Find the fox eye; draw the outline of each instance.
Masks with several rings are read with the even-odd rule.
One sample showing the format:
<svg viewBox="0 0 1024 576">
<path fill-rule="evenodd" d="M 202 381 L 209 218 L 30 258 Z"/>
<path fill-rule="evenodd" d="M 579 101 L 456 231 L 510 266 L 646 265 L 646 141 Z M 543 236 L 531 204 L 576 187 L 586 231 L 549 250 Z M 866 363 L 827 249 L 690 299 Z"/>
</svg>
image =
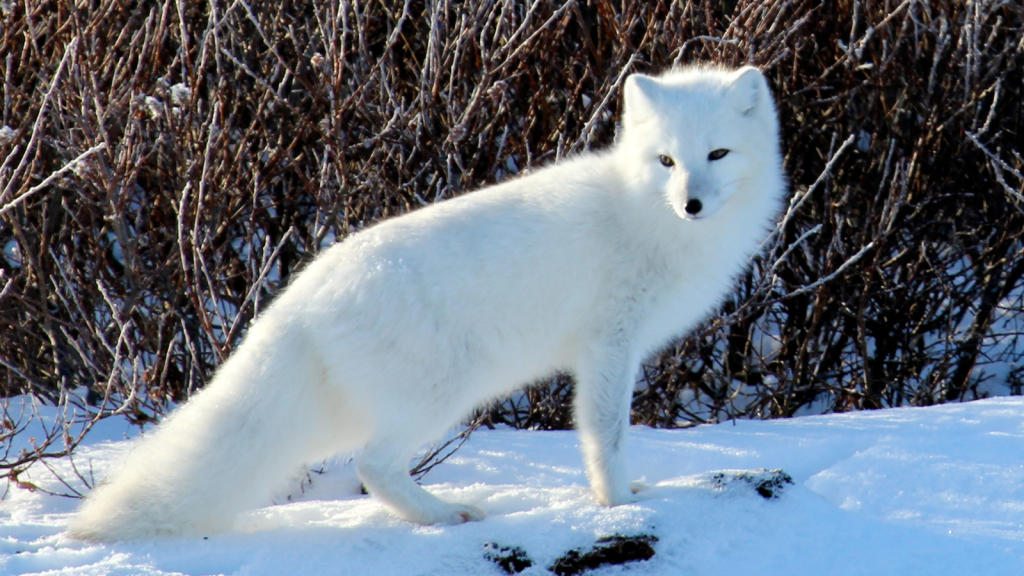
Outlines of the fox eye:
<svg viewBox="0 0 1024 576">
<path fill-rule="evenodd" d="M 674 166 L 674 161 L 671 157 L 664 155 L 659 155 L 659 160 L 662 165 L 666 167 L 670 167 Z"/>
<path fill-rule="evenodd" d="M 726 149 L 717 149 L 709 153 L 708 158 L 711 162 L 712 161 L 718 160 L 726 156 L 730 151 Z"/>
</svg>

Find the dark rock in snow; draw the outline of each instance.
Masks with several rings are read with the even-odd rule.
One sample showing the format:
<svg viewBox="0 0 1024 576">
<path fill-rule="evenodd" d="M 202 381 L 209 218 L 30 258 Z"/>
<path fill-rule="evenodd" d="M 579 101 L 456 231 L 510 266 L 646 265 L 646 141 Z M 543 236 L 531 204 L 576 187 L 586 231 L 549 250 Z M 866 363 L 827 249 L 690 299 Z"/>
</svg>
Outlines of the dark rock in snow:
<svg viewBox="0 0 1024 576">
<path fill-rule="evenodd" d="M 712 477 L 712 481 L 716 489 L 724 489 L 737 481 L 741 481 L 749 485 L 762 497 L 767 500 L 778 499 L 785 487 L 785 486 L 794 484 L 792 477 L 782 469 L 759 469 L 750 471 L 729 471 L 715 473 Z"/>
<path fill-rule="evenodd" d="M 502 546 L 493 542 L 484 545 L 485 552 L 484 553 L 485 558 L 495 563 L 508 574 L 516 574 L 532 566 L 533 562 L 522 548 Z"/>
<path fill-rule="evenodd" d="M 658 540 L 655 536 L 644 534 L 631 536 L 615 535 L 599 539 L 591 550 L 584 552 L 580 549 L 570 551 L 556 560 L 549 570 L 559 576 L 572 576 L 608 564 L 623 564 L 636 561 L 647 560 L 654 556 L 655 552 L 653 545 Z"/>
</svg>

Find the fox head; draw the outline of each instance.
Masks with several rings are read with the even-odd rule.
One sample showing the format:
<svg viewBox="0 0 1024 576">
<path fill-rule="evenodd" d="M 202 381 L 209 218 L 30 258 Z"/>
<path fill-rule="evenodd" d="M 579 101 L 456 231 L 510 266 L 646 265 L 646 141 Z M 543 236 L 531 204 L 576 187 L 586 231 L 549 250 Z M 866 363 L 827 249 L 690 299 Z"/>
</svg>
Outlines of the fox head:
<svg viewBox="0 0 1024 576">
<path fill-rule="evenodd" d="M 638 179 L 642 188 L 660 194 L 678 216 L 687 220 L 698 220 L 711 217 L 736 196 L 742 196 L 745 189 L 759 190 L 754 184 L 764 175 L 779 174 L 778 130 L 775 108 L 767 82 L 759 70 L 749 66 L 734 70 L 724 70 L 695 68 L 671 71 L 656 77 L 634 74 L 625 80 L 623 119 L 618 140 L 618 150 L 627 156 L 631 179 Z"/>
</svg>

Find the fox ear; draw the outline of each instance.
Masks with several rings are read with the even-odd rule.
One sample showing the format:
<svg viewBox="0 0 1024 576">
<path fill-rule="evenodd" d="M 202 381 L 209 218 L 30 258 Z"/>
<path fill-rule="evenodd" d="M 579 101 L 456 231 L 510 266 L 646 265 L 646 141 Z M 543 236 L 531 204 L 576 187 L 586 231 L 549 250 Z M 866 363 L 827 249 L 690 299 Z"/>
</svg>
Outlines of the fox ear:
<svg viewBox="0 0 1024 576">
<path fill-rule="evenodd" d="M 735 72 L 733 78 L 731 86 L 727 89 L 727 98 L 733 105 L 735 110 L 746 117 L 752 115 L 766 99 L 768 92 L 767 82 L 760 70 L 750 66 L 744 66 Z"/>
<path fill-rule="evenodd" d="M 645 75 L 636 73 L 626 78 L 624 86 L 623 123 L 626 129 L 641 123 L 656 115 L 656 96 L 660 88 L 657 81 L 653 78 Z"/>
</svg>

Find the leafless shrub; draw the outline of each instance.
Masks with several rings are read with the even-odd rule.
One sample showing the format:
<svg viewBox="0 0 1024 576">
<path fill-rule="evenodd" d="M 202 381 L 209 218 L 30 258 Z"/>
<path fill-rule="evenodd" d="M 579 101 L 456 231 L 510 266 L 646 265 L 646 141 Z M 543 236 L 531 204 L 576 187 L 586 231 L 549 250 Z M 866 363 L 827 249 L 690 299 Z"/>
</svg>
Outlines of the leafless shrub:
<svg viewBox="0 0 1024 576">
<path fill-rule="evenodd" d="M 1016 3 L 838 0 L 611 2 L 605 0 L 362 3 L 243 0 L 141 3 L 26 0 L 3 4 L 0 52 L 3 85 L 0 166 L 0 397 L 26 394 L 58 408 L 55 423 L 30 450 L 11 452 L 12 442 L 38 414 L 4 416 L 2 472 L 13 478 L 32 461 L 69 454 L 95 421 L 115 413 L 143 425 L 203 385 L 294 271 L 330 243 L 372 222 L 456 195 L 613 139 L 621 82 L 628 73 L 697 62 L 760 65 L 774 84 L 784 127 L 785 162 L 796 194 L 778 228 L 719 314 L 646 368 L 634 407 L 634 422 L 660 426 L 969 399 L 986 394 L 985 366 L 995 366 L 1011 391 L 1020 392 L 1024 207 L 1021 147 L 1024 12 Z M 567 428 L 570 382 L 562 377 L 489 409 L 487 421 L 532 428 Z"/>
</svg>

